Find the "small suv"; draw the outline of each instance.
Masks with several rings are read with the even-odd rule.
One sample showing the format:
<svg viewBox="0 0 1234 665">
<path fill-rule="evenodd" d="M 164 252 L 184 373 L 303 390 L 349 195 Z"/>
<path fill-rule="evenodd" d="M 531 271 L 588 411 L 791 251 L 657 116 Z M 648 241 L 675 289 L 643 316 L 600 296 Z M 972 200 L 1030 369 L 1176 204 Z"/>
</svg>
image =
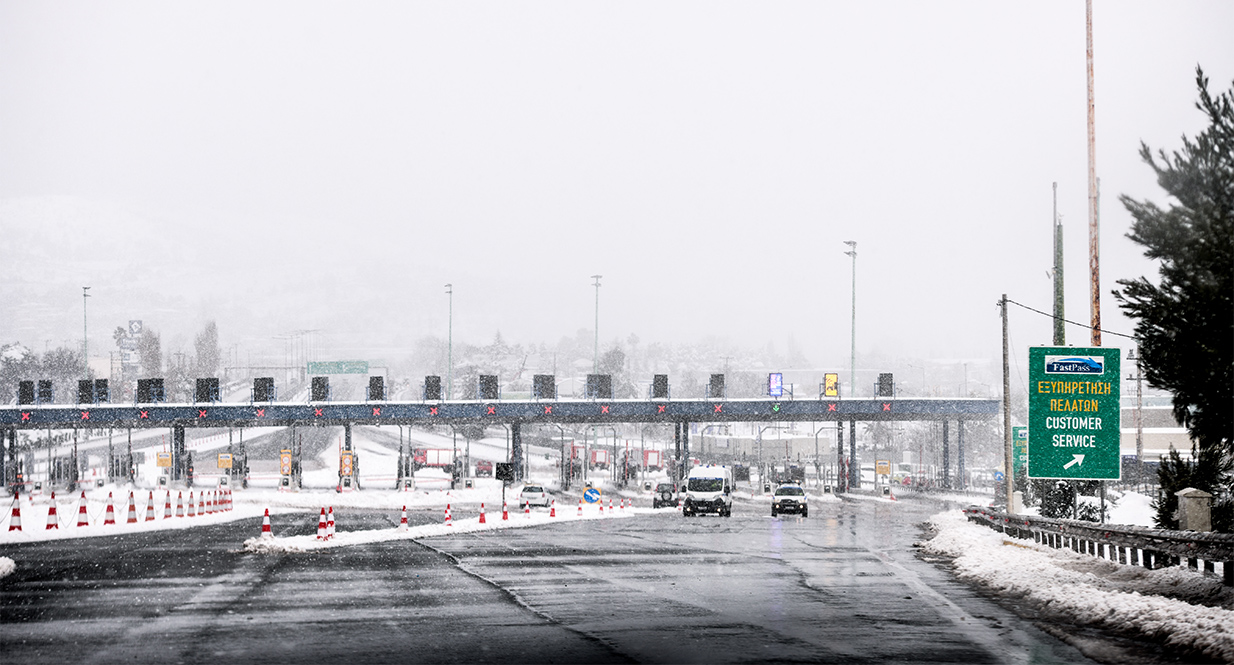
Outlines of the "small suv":
<svg viewBox="0 0 1234 665">
<path fill-rule="evenodd" d="M 786 484 L 777 487 L 772 498 L 771 513 L 773 517 L 783 513 L 796 513 L 808 518 L 808 504 L 804 489 L 800 485 Z"/>
<path fill-rule="evenodd" d="M 673 483 L 658 483 L 655 488 L 655 493 L 653 497 L 653 508 L 670 507 L 675 507 L 677 502 L 674 498 L 674 493 L 675 487 Z"/>
</svg>

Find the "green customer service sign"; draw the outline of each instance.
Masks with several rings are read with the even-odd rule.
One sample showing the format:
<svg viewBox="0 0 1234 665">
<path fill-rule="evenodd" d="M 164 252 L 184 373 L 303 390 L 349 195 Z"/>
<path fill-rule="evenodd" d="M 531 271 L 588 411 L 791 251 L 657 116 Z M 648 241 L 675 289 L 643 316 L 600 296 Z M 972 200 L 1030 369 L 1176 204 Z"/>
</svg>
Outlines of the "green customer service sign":
<svg viewBox="0 0 1234 665">
<path fill-rule="evenodd" d="M 1013 437 L 1012 436 L 1013 449 L 1013 472 L 1016 479 L 1023 478 L 1025 473 L 1025 466 L 1027 462 L 1028 456 L 1027 446 L 1028 442 L 1028 427 L 1012 427 Z"/>
<path fill-rule="evenodd" d="M 1028 478 L 1039 478 L 1100 480 L 1121 478 L 1120 437 L 1120 356 L 1117 348 L 1033 347 L 1029 349 L 1029 407 Z"/>
</svg>

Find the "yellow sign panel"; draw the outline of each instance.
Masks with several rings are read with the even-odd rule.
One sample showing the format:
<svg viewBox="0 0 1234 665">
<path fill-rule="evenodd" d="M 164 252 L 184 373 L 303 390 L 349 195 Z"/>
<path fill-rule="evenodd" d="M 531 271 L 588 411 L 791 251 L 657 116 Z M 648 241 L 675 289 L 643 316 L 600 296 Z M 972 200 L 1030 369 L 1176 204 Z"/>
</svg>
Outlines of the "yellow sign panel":
<svg viewBox="0 0 1234 665">
<path fill-rule="evenodd" d="M 344 452 L 341 454 L 340 465 L 340 474 L 343 476 L 352 476 L 352 452 Z"/>
<path fill-rule="evenodd" d="M 838 373 L 826 373 L 824 376 L 824 397 L 838 397 L 839 387 Z"/>
<path fill-rule="evenodd" d="M 292 457 L 291 450 L 284 450 L 280 451 L 280 471 L 282 475 L 290 475 L 292 472 Z"/>
<path fill-rule="evenodd" d="M 172 456 L 170 452 L 157 452 L 156 466 L 170 468 L 172 465 Z"/>
<path fill-rule="evenodd" d="M 232 455 L 229 453 L 219 453 L 217 466 L 221 469 L 232 469 Z"/>
<path fill-rule="evenodd" d="M 876 460 L 875 465 L 876 474 L 881 475 L 890 475 L 891 469 L 890 461 L 886 460 Z"/>
</svg>

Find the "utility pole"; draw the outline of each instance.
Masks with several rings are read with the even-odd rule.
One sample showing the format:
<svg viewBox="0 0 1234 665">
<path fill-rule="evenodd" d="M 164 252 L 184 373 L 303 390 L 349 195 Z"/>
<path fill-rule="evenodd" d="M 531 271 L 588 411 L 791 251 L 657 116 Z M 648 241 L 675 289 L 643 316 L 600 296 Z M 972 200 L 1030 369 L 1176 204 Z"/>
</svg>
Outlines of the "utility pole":
<svg viewBox="0 0 1234 665">
<path fill-rule="evenodd" d="M 850 396 L 855 396 L 857 382 L 855 375 L 855 264 L 857 255 L 856 248 L 857 243 L 854 241 L 845 241 L 843 242 L 851 248 L 844 253 L 852 258 L 852 280 L 851 278 L 852 290 L 851 300 L 852 306 L 850 342 L 851 340 L 850 365 Z"/>
<path fill-rule="evenodd" d="M 593 374 L 598 374 L 598 312 L 599 292 L 601 275 L 594 275 L 590 277 L 595 280 L 594 285 L 596 289 L 595 312 L 595 344 L 593 354 Z"/>
<path fill-rule="evenodd" d="M 1140 355 L 1137 351 L 1138 346 L 1129 352 L 1129 358 L 1135 362 L 1136 374 L 1127 378 L 1136 382 L 1136 407 L 1135 416 L 1136 438 L 1136 457 L 1137 461 L 1136 480 L 1137 490 L 1143 482 L 1143 446 L 1142 391 L 1142 383 L 1143 377 L 1140 362 Z"/>
<path fill-rule="evenodd" d="M 1090 263 L 1090 302 L 1091 324 L 1091 344 L 1095 347 L 1101 347 L 1100 283 L 1099 276 L 1099 245 L 1098 184 L 1095 167 L 1095 116 L 1092 25 L 1092 0 L 1086 0 L 1086 34 L 1088 162 L 1088 208 Z"/>
<path fill-rule="evenodd" d="M 89 297 L 88 290 L 92 287 L 88 286 L 83 286 L 83 355 L 84 371 L 83 378 L 89 379 L 88 350 L 88 336 L 86 299 Z"/>
<path fill-rule="evenodd" d="M 452 284 L 447 283 L 445 286 L 449 301 L 448 328 L 448 355 L 447 378 L 447 387 L 445 399 L 450 400 L 453 394 L 452 391 Z"/>
<path fill-rule="evenodd" d="M 1064 278 L 1063 255 L 1063 231 L 1057 211 L 1057 182 L 1053 182 L 1053 230 L 1054 256 L 1053 279 L 1054 301 L 1053 313 L 1054 317 L 1053 346 L 1065 346 Z"/>
<path fill-rule="evenodd" d="M 1002 326 L 1002 361 L 1003 383 L 1004 477 L 1006 497 L 1007 513 L 1012 514 L 1014 508 L 1013 495 L 1014 490 L 1012 440 L 1010 408 L 1009 361 L 1008 330 L 1007 305 L 1006 294 L 1002 294 L 1000 303 Z"/>
</svg>

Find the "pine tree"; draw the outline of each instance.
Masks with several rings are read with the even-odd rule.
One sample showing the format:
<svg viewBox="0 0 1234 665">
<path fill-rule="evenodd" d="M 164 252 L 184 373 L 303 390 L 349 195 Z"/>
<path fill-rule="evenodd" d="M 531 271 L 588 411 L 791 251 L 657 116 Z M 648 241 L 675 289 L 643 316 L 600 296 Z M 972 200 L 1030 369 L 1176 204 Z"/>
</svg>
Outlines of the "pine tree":
<svg viewBox="0 0 1234 665">
<path fill-rule="evenodd" d="M 1179 458 L 1162 464 L 1161 477 L 1164 496 L 1158 516 L 1159 524 L 1171 523 L 1175 478 L 1192 477 L 1213 478 L 1214 487 L 1196 487 L 1210 491 L 1230 488 L 1230 465 L 1234 455 L 1234 180 L 1234 89 L 1211 97 L 1203 71 L 1197 67 L 1198 107 L 1211 124 L 1193 139 L 1182 137 L 1182 149 L 1169 155 L 1161 150 L 1155 156 L 1147 145 L 1141 144 L 1141 158 L 1156 172 L 1158 183 L 1173 200 L 1165 210 L 1150 201 L 1138 201 L 1126 195 L 1119 198 L 1135 220 L 1128 237 L 1145 248 L 1145 256 L 1159 262 L 1159 285 L 1142 278 L 1118 281 L 1123 288 L 1114 292 L 1122 308 L 1137 321 L 1135 331 L 1140 346 L 1141 366 L 1149 384 L 1172 392 L 1174 417 L 1187 428 L 1195 449 L 1195 467 L 1188 473 Z"/>
</svg>

